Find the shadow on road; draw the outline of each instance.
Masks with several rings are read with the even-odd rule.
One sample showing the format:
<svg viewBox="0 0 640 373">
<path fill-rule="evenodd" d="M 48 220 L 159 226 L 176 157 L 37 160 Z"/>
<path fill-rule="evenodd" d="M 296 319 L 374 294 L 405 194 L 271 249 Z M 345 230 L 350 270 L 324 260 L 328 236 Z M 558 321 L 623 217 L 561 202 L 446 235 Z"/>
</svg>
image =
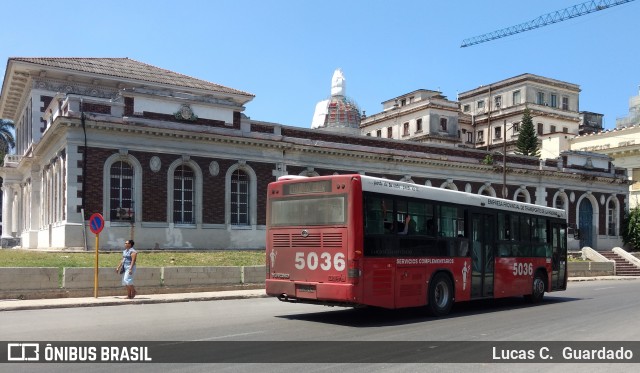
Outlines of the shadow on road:
<svg viewBox="0 0 640 373">
<path fill-rule="evenodd" d="M 392 310 L 373 307 L 357 308 L 328 308 L 320 305 L 317 313 L 305 313 L 276 316 L 281 318 L 362 328 L 368 328 L 421 323 L 427 320 L 432 320 L 456 318 L 479 314 L 504 312 L 526 308 L 550 306 L 554 304 L 581 300 L 584 298 L 577 298 L 553 296 L 544 298 L 543 302 L 536 304 L 530 304 L 520 297 L 480 300 L 455 304 L 450 314 L 446 316 L 438 318 L 431 316 L 426 307 L 420 307 Z"/>
</svg>

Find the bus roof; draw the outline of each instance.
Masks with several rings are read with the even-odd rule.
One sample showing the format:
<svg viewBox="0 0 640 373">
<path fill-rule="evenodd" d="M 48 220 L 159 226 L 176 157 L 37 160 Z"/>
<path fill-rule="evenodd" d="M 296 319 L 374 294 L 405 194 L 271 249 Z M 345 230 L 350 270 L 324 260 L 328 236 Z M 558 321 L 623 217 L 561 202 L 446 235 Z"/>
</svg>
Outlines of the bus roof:
<svg viewBox="0 0 640 373">
<path fill-rule="evenodd" d="M 367 191 L 402 196 L 425 199 L 429 199 L 451 203 L 458 204 L 491 208 L 508 211 L 555 217 L 563 219 L 567 219 L 565 210 L 510 200 L 463 192 L 448 189 L 425 186 L 416 184 L 373 177 L 362 175 L 354 175 L 361 178 L 363 191 Z"/>
<path fill-rule="evenodd" d="M 279 176 L 277 180 L 279 181 L 294 180 L 304 179 L 308 179 L 308 177 L 307 176 L 295 175 L 282 175 L 284 176 Z"/>
</svg>

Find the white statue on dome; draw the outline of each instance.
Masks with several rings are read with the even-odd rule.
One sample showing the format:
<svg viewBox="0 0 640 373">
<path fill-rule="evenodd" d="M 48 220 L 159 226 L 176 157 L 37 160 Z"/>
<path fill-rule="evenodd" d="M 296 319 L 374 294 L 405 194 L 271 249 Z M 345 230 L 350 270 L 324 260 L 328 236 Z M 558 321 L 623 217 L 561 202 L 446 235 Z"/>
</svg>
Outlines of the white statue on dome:
<svg viewBox="0 0 640 373">
<path fill-rule="evenodd" d="M 323 100 L 317 103 L 315 108 L 314 115 L 312 119 L 311 128 L 315 129 L 328 127 L 332 127 L 334 131 L 339 131 L 333 122 L 328 124 L 327 123 L 329 112 L 329 106 L 332 101 L 344 103 L 346 100 L 346 80 L 341 69 L 337 68 L 334 72 L 331 82 L 331 98 L 329 99 Z M 352 132 L 359 134 L 359 128 L 356 127 L 352 128 L 350 127 L 341 131 Z M 334 123 L 336 118 L 334 118 Z"/>
<path fill-rule="evenodd" d="M 346 84 L 344 76 L 342 70 L 339 68 L 334 71 L 332 79 L 331 96 L 346 96 L 345 92 L 346 90 Z"/>
<path fill-rule="evenodd" d="M 328 106 L 330 100 L 323 100 L 317 103 L 312 120 L 311 128 L 313 129 L 323 127 L 325 124 L 325 120 L 328 113 Z M 345 96 L 345 79 L 342 70 L 339 68 L 334 71 L 334 73 L 331 82 L 331 96 Z"/>
</svg>

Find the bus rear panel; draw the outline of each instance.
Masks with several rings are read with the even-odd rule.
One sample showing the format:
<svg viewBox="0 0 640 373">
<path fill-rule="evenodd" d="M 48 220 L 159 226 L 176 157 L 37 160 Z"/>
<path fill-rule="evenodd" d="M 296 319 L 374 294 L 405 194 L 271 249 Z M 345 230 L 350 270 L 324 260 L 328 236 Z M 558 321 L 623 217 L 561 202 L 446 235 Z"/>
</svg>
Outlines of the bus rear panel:
<svg viewBox="0 0 640 373">
<path fill-rule="evenodd" d="M 266 265 L 267 269 L 266 293 L 283 301 L 313 303 L 332 305 L 355 305 L 359 304 L 358 284 L 361 273 L 359 260 L 363 252 L 352 249 L 362 244 L 353 241 L 362 234 L 348 228 L 360 225 L 361 203 L 351 195 L 355 190 L 358 194 L 358 183 L 350 176 L 306 179 L 291 179 L 269 184 L 268 188 Z"/>
</svg>

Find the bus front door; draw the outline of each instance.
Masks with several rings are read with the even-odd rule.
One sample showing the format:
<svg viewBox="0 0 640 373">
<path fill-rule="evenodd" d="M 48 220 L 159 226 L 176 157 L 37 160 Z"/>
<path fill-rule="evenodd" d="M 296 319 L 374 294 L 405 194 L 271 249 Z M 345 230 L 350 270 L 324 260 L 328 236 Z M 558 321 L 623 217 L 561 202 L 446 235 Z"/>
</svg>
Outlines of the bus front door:
<svg viewBox="0 0 640 373">
<path fill-rule="evenodd" d="M 567 272 L 566 264 L 567 258 L 566 235 L 566 225 L 556 223 L 552 223 L 551 227 L 552 237 L 552 290 L 565 289 L 566 287 L 566 270 Z"/>
<path fill-rule="evenodd" d="M 472 259 L 471 298 L 478 298 L 493 296 L 494 274 L 493 235 L 495 231 L 495 216 L 487 214 L 480 214 L 474 213 L 472 216 L 472 232 L 471 230 Z"/>
</svg>

